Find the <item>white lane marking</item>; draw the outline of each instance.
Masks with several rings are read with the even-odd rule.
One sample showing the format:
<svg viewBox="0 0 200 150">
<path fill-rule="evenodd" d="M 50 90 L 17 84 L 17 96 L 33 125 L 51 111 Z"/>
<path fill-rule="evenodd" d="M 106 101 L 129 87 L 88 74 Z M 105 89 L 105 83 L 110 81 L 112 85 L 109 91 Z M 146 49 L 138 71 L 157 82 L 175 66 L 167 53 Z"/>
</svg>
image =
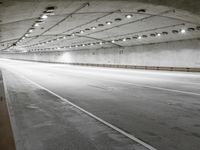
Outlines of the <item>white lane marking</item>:
<svg viewBox="0 0 200 150">
<path fill-rule="evenodd" d="M 200 96 L 200 93 L 196 93 L 187 91 L 183 91 L 169 88 L 165 88 L 161 87 L 153 86 L 144 85 L 140 84 L 136 84 L 124 81 L 112 81 L 114 80 L 110 81 L 112 80 L 102 79 L 97 79 L 99 80 L 113 82 L 117 82 L 123 84 L 127 84 L 136 86 L 141 87 L 150 88 L 154 89 L 167 91 L 169 92 L 173 92 L 185 94 L 189 95 L 187 94 L 191 95 Z M 69 73 L 69 72 L 70 71 L 66 72 Z M 88 77 L 83 77 L 86 78 Z M 81 73 L 83 73 L 82 71 Z"/>
<path fill-rule="evenodd" d="M 17 75 L 20 76 L 26 80 L 30 82 L 36 86 L 42 89 L 43 89 L 51 94 L 68 103 L 74 107 L 85 113 L 91 117 L 97 120 L 103 124 L 109 127 L 123 135 L 136 142 L 142 145 L 146 148 L 150 150 L 157 150 L 157 149 L 146 143 L 132 135 L 122 130 L 115 126 L 100 118 L 89 112 L 75 104 L 64 98 L 53 92 L 39 84 L 26 77 L 23 75 Z"/>
<path fill-rule="evenodd" d="M 84 71 L 84 72 L 81 71 L 81 73 L 83 73 L 85 72 L 85 68 L 86 69 L 94 71 L 99 71 L 99 69 L 105 71 L 103 70 L 108 71 L 112 73 L 121 73 L 122 69 L 123 68 L 104 68 L 98 67 L 98 69 L 95 67 L 83 66 L 77 66 L 73 65 L 73 68 L 72 67 L 71 65 L 67 64 L 56 64 L 45 62 L 46 63 L 36 62 L 32 62 L 24 60 L 17 60 L 5 59 L 12 63 L 16 61 L 18 63 L 23 63 L 21 64 L 26 65 L 26 62 L 29 65 L 30 65 L 30 63 L 34 64 L 37 63 L 41 63 L 41 65 L 46 65 L 52 67 L 52 66 L 57 68 L 54 69 L 57 69 L 59 70 L 60 68 L 62 72 L 63 68 L 66 69 L 70 68 L 70 71 L 73 73 L 73 72 L 78 70 L 79 72 L 81 68 L 81 70 L 84 69 Z M 124 73 L 133 73 L 139 75 L 148 75 L 148 74 L 152 75 L 157 75 L 161 74 L 162 75 L 166 75 L 170 74 L 170 76 L 175 74 L 176 72 L 179 76 L 181 74 L 181 76 L 185 75 L 196 76 L 194 77 L 198 76 L 199 78 L 199 74 L 193 73 L 192 75 L 192 72 L 177 72 L 163 71 L 162 72 L 157 70 L 158 71 L 150 70 L 139 70 L 123 69 Z M 200 83 L 185 82 L 179 81 L 174 81 L 163 79 L 166 81 L 176 83 L 183 84 L 200 85 Z M 154 80 L 156 78 L 148 77 L 142 77 L 145 79 L 152 79 Z M 5 60 L 1 58 L 0 61 Z M 71 71 L 71 69 L 75 69 L 73 70 L 75 71 Z M 88 74 L 88 70 L 87 73 L 85 74 Z M 161 82 L 163 80 L 162 78 Z M 31 66 L 27 66 L 29 67 Z M 90 71 L 89 73 L 91 73 Z"/>
<path fill-rule="evenodd" d="M 151 86 L 139 84 L 136 84 L 124 81 L 119 81 L 117 80 L 113 81 L 115 80 L 101 79 L 100 78 L 97 80 L 112 82 L 116 83 L 127 84 L 136 86 L 141 87 L 150 88 L 154 89 L 167 91 L 169 92 L 173 92 L 185 94 L 200 96 L 200 93 L 196 93 L 187 91 L 183 91 L 169 88 L 164 88 L 155 86 Z M 92 79 L 90 78 L 81 76 L 81 77 L 89 79 Z M 70 71 L 72 74 L 72 76 L 73 74 L 74 76 L 73 71 Z M 68 75 L 69 73 L 69 71 L 67 71 Z M 64 71 L 65 72 L 66 74 L 66 71 Z M 81 73 L 83 73 L 82 71 Z"/>
<path fill-rule="evenodd" d="M 175 90 L 177 89 L 164 88 L 155 86 L 151 86 L 139 84 L 136 84 L 124 81 L 118 81 L 114 80 L 116 81 L 105 79 L 101 79 L 99 78 L 98 80 L 111 82 L 116 83 L 127 84 L 136 86 L 141 87 L 154 89 L 166 91 L 170 92 L 174 92 L 184 94 L 191 95 L 200 96 L 200 93 L 196 93 L 187 91 Z M 89 77 L 85 77 L 83 78 L 87 78 Z M 68 71 L 67 73 L 69 73 Z M 82 75 L 81 77 L 83 77 Z M 89 79 L 91 79 L 90 77 Z"/>
<path fill-rule="evenodd" d="M 190 95 L 200 96 L 200 93 L 197 93 L 186 91 L 177 90 L 168 88 L 164 88 L 155 86 L 151 86 L 139 84 L 136 84 L 124 81 L 115 80 L 101 79 L 99 78 L 98 80 L 111 82 L 116 83 L 124 84 L 135 85 L 133 86 L 148 88 L 160 90 L 171 92 L 173 92 Z M 83 78 L 91 79 L 91 78 L 84 76 L 85 77 L 81 76 Z M 70 73 L 68 72 L 67 72 L 68 74 Z M 73 73 L 72 75 L 74 75 Z"/>
<path fill-rule="evenodd" d="M 200 96 L 200 93 L 197 93 L 185 91 L 178 90 L 165 88 L 153 86 L 149 86 L 145 85 L 137 84 L 127 82 L 115 81 L 110 81 L 112 82 L 116 82 L 124 84 L 128 84 L 140 87 L 150 88 L 159 90 L 163 90 L 166 91 L 179 93 L 193 95 Z"/>
</svg>

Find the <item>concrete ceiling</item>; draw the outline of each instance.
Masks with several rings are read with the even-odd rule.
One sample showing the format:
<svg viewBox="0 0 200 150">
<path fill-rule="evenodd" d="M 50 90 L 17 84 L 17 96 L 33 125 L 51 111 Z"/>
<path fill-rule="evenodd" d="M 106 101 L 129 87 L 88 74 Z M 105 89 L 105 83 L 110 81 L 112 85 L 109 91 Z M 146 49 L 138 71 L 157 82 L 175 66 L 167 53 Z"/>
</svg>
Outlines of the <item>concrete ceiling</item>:
<svg viewBox="0 0 200 150">
<path fill-rule="evenodd" d="M 136 0 L 127 1 L 101 0 L 80 0 L 82 1 L 75 0 L 71 1 L 67 0 L 21 0 L 17 1 L 1 0 L 0 3 L 0 52 L 29 52 L 52 51 L 60 51 L 77 50 L 106 47 L 121 47 L 144 44 L 153 43 L 199 38 L 200 36 L 200 2 L 197 0 L 176 0 L 176 3 L 172 3 L 166 0 L 159 1 L 157 0 L 148 0 L 147 3 L 143 0 L 142 3 Z M 37 27 L 33 31 L 30 35 L 23 40 L 20 40 L 29 30 L 43 13 L 49 6 L 55 6 L 54 15 L 49 15 L 47 19 Z M 131 14 L 132 18 L 126 18 L 125 16 Z M 113 22 L 109 26 L 105 22 Z M 181 30 L 186 32 L 181 34 Z M 91 27 L 97 27 L 94 29 Z M 83 33 L 78 32 L 83 31 Z"/>
</svg>

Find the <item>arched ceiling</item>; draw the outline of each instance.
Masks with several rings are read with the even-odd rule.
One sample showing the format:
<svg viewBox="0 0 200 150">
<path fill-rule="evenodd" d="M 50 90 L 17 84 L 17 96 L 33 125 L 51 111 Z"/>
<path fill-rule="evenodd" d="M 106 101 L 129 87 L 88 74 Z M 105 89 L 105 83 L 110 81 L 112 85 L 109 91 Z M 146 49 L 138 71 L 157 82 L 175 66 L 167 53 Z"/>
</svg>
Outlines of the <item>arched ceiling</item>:
<svg viewBox="0 0 200 150">
<path fill-rule="evenodd" d="M 198 7 L 200 3 L 198 0 L 189 1 L 183 0 L 178 0 L 173 3 L 166 0 L 158 1 L 160 0 L 140 0 L 133 0 L 129 1 L 123 0 L 87 0 L 89 1 L 83 0 L 56 0 L 20 0 L 16 1 L 2 0 L 0 2 L 0 52 L 39 52 L 80 50 L 107 47 L 121 47 L 144 44 L 190 39 L 199 38 L 200 36 L 200 10 Z M 42 20 L 39 26 L 35 26 L 37 22 Z M 42 15 L 47 16 L 47 18 L 41 18 Z"/>
</svg>

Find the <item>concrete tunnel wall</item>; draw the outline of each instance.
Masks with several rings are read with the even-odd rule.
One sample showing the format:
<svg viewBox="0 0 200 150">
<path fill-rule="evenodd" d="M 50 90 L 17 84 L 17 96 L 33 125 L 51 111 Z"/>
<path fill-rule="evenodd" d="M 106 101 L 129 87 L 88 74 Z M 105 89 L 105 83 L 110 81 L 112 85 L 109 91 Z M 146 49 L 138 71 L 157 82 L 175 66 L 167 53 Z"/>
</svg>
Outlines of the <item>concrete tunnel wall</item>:
<svg viewBox="0 0 200 150">
<path fill-rule="evenodd" d="M 10 54 L 2 54 L 1 57 L 8 58 L 16 59 L 31 60 L 37 61 L 54 62 L 66 63 L 97 64 L 104 64 L 123 65 L 146 66 L 170 67 L 181 67 L 196 68 L 200 68 L 200 39 L 196 39 L 192 40 L 188 40 L 172 42 L 168 42 L 156 44 L 151 44 L 134 46 L 122 48 L 107 48 L 95 49 L 75 50 L 63 52 L 38 52 L 32 53 Z"/>
</svg>

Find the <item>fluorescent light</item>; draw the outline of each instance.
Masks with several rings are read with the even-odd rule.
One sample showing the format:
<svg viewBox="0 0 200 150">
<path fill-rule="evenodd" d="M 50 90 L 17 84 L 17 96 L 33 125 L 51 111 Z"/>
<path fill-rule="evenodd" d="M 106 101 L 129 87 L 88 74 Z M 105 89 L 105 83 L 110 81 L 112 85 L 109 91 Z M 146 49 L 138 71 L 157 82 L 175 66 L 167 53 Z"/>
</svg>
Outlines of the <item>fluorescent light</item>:
<svg viewBox="0 0 200 150">
<path fill-rule="evenodd" d="M 93 26 L 94 27 L 91 27 L 93 30 L 97 28 Z"/>
<path fill-rule="evenodd" d="M 181 29 L 181 33 L 183 34 L 187 32 L 186 31 L 185 29 Z"/>
<path fill-rule="evenodd" d="M 138 39 L 141 39 L 143 37 L 139 36 L 138 35 Z"/>
<path fill-rule="evenodd" d="M 109 21 L 105 23 L 108 25 L 111 25 L 112 23 L 113 22 Z"/>
<path fill-rule="evenodd" d="M 132 18 L 132 15 L 130 14 L 126 15 L 125 17 L 128 19 Z"/>
<path fill-rule="evenodd" d="M 47 19 L 48 17 L 48 16 L 44 14 L 40 17 L 43 19 Z"/>
<path fill-rule="evenodd" d="M 157 33 L 157 36 L 161 36 L 161 34 L 159 33 Z"/>
<path fill-rule="evenodd" d="M 33 29 L 31 29 L 27 32 L 32 33 L 33 31 Z"/>
<path fill-rule="evenodd" d="M 25 37 L 28 37 L 29 35 L 30 34 L 25 34 Z"/>
<path fill-rule="evenodd" d="M 35 23 L 34 25 L 35 27 L 39 26 L 39 23 Z"/>
</svg>

